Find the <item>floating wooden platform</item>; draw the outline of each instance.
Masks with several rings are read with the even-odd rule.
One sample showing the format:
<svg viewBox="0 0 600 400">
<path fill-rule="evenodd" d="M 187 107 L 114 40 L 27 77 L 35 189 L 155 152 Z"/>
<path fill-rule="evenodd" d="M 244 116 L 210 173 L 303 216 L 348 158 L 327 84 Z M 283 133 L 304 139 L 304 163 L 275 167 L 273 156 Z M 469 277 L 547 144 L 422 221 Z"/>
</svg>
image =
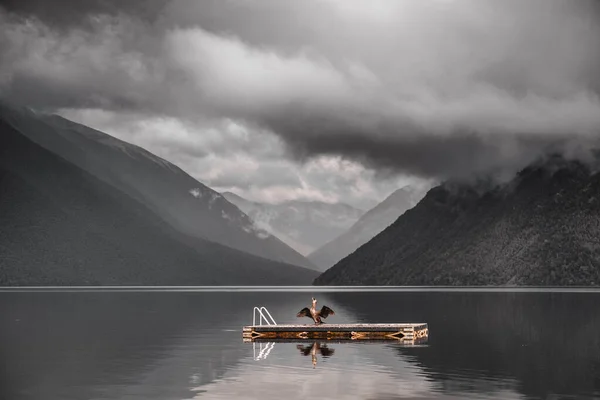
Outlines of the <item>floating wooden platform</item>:
<svg viewBox="0 0 600 400">
<path fill-rule="evenodd" d="M 301 325 L 294 324 L 274 325 L 265 325 L 247 326 L 243 327 L 243 337 L 245 341 L 253 341 L 259 339 L 262 341 L 270 339 L 295 339 L 310 340 L 314 339 L 327 340 L 395 340 L 414 343 L 427 341 L 428 337 L 428 325 L 425 323 L 404 323 L 388 324 L 384 323 L 374 324 L 329 324 L 325 323 L 320 325 L 309 324 Z"/>
</svg>

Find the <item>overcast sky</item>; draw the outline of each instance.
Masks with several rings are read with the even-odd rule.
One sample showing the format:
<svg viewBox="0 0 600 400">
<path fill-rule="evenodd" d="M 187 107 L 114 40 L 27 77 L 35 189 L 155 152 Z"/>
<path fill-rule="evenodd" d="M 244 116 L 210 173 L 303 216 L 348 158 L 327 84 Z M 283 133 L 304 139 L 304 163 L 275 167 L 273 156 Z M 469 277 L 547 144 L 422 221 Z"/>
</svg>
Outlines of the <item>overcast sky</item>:
<svg viewBox="0 0 600 400">
<path fill-rule="evenodd" d="M 274 201 L 295 198 L 343 201 L 366 209 L 403 184 L 492 174 L 504 178 L 551 149 L 578 155 L 596 143 L 600 130 L 600 2 L 581 0 L 384 0 L 357 1 L 349 0 L 159 0 L 128 2 L 115 0 L 79 1 L 13 0 L 0 3 L 0 96 L 53 111 L 143 147 L 171 161 L 216 190 L 232 190 L 251 199 Z"/>
</svg>

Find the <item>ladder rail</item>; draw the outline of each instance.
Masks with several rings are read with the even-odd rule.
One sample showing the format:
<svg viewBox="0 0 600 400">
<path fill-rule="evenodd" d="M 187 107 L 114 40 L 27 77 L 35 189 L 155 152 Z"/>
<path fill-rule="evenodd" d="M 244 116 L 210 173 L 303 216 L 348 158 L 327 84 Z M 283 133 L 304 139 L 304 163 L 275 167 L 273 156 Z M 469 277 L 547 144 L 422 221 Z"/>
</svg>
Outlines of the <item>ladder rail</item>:
<svg viewBox="0 0 600 400">
<path fill-rule="evenodd" d="M 274 319 L 268 310 L 267 310 L 265 306 L 261 307 L 261 308 L 271 320 L 272 324 L 273 325 L 277 325 L 276 321 Z"/>
<path fill-rule="evenodd" d="M 263 324 L 263 319 L 267 325 L 277 325 L 276 321 L 274 319 L 267 309 L 264 306 L 258 307 L 255 306 L 253 310 L 253 326 L 257 326 L 256 323 L 256 316 L 258 311 L 259 317 L 259 323 L 261 327 Z"/>
</svg>

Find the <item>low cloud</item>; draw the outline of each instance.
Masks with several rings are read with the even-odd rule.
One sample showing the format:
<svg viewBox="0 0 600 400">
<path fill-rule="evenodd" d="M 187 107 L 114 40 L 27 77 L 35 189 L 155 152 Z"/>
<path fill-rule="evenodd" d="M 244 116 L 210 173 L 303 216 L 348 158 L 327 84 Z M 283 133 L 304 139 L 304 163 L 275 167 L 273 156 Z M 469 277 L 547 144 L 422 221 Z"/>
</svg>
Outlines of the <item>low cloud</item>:
<svg viewBox="0 0 600 400">
<path fill-rule="evenodd" d="M 149 15 L 123 8 L 80 10 L 89 23 L 76 25 L 17 8 L 0 14 L 2 24 L 0 93 L 11 99 L 50 109 L 90 110 L 135 116 L 149 123 L 137 141 L 161 148 L 210 181 L 254 193 L 265 173 L 274 178 L 273 187 L 302 187 L 307 172 L 324 159 L 361 166 L 360 179 L 380 180 L 393 174 L 429 179 L 467 178 L 479 175 L 508 175 L 547 152 L 596 147 L 600 131 L 600 22 L 597 1 L 464 1 L 374 2 L 367 10 L 355 1 L 315 0 L 300 4 L 231 1 L 215 2 L 153 2 Z M 218 159 L 247 167 L 239 178 L 228 177 Z M 274 174 L 278 167 L 306 163 L 293 172 Z M 201 171 L 197 164 L 211 158 L 213 175 Z M 236 125 L 243 134 L 236 137 L 224 124 Z M 126 133 L 129 125 L 123 122 L 112 130 Z M 167 137 L 155 137 L 154 130 L 173 132 Z"/>
<path fill-rule="evenodd" d="M 361 164 L 334 156 L 318 156 L 300 165 L 286 158 L 282 142 L 277 136 L 268 133 L 249 130 L 229 120 L 217 121 L 211 120 L 192 123 L 169 117 L 147 117 L 141 114 L 131 114 L 93 109 L 60 109 L 58 113 L 67 118 L 95 128 L 131 143 L 139 145 L 163 158 L 171 161 L 200 181 L 219 191 L 232 191 L 248 199 L 262 202 L 277 203 L 287 200 L 311 200 L 329 202 L 345 202 L 366 210 L 372 207 L 394 190 L 407 184 L 419 183 L 409 177 L 393 174 L 376 178 L 376 172 L 365 168 Z"/>
<path fill-rule="evenodd" d="M 238 39 L 216 36 L 198 28 L 170 31 L 167 36 L 170 58 L 190 77 L 198 92 L 210 99 L 210 106 L 219 112 L 268 129 L 283 138 L 291 154 L 301 161 L 317 154 L 335 154 L 359 161 L 372 168 L 385 168 L 423 177 L 452 178 L 513 171 L 550 150 L 559 150 L 573 142 L 596 144 L 600 126 L 600 103 L 595 88 L 600 70 L 592 56 L 600 45 L 600 33 L 584 9 L 546 1 L 518 5 L 511 1 L 497 14 L 490 3 L 453 2 L 445 9 L 404 4 L 424 25 L 397 25 L 397 20 L 386 20 L 388 28 L 374 43 L 395 54 L 387 56 L 388 65 L 377 64 L 377 57 L 332 62 L 328 59 L 299 52 L 291 56 L 282 56 L 271 50 L 248 46 Z"/>
</svg>

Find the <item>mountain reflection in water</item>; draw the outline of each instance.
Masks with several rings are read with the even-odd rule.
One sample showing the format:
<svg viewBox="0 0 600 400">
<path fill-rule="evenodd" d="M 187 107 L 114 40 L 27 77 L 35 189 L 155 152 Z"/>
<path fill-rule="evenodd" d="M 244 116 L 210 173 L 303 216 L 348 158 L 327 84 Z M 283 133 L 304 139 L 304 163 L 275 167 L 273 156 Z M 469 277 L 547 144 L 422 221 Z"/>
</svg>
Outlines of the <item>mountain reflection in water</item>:
<svg viewBox="0 0 600 400">
<path fill-rule="evenodd" d="M 464 398 L 591 398 L 600 394 L 600 292 L 583 293 L 437 292 L 345 292 L 321 293 L 315 288 L 314 292 L 162 292 L 0 293 L 0 399 L 230 399 L 291 399 L 313 397 L 321 399 Z M 326 323 L 395 322 L 428 322 L 430 335 L 426 346 L 402 346 L 395 343 L 312 341 L 285 343 L 243 343 L 240 328 L 251 323 L 252 306 L 265 305 L 279 323 L 303 323 L 295 315 L 314 294 L 337 311 Z"/>
</svg>

